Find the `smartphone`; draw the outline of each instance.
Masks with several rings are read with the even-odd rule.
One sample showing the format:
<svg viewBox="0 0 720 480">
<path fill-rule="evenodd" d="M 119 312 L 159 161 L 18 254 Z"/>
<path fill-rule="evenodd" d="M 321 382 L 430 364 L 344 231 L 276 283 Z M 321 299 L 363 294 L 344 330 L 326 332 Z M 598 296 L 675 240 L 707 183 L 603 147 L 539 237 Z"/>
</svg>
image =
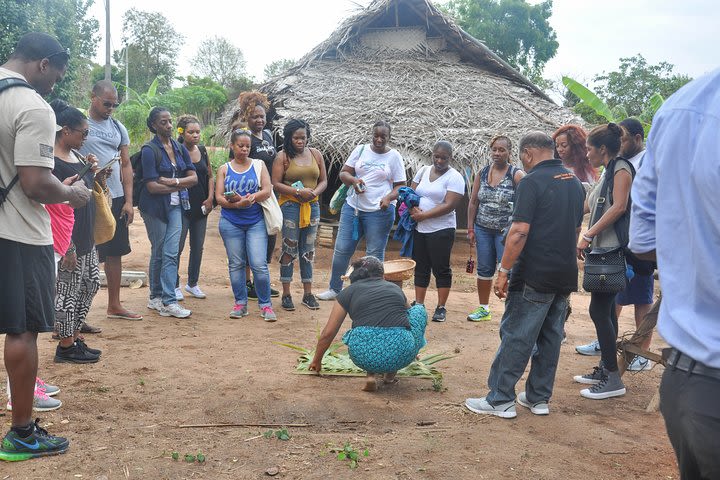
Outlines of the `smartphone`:
<svg viewBox="0 0 720 480">
<path fill-rule="evenodd" d="M 93 164 L 89 162 L 86 162 L 78 174 L 78 180 L 83 179 L 84 176 L 90 171 L 93 166 Z"/>
<path fill-rule="evenodd" d="M 360 192 L 364 192 L 366 189 L 366 185 L 363 183 L 359 183 L 361 184 L 357 184 L 357 190 Z"/>
<path fill-rule="evenodd" d="M 114 163 L 119 161 L 120 159 L 120 157 L 114 157 L 114 158 L 109 161 L 109 162 L 99 169 L 98 170 L 96 173 L 96 175 L 108 168 L 112 166 Z"/>
<path fill-rule="evenodd" d="M 303 182 L 299 180 L 291 184 L 291 187 L 298 189 L 303 189 L 304 187 Z"/>
<path fill-rule="evenodd" d="M 237 193 L 234 191 L 227 191 L 226 193 L 225 191 L 223 195 L 226 197 L 231 197 L 235 195 Z"/>
</svg>

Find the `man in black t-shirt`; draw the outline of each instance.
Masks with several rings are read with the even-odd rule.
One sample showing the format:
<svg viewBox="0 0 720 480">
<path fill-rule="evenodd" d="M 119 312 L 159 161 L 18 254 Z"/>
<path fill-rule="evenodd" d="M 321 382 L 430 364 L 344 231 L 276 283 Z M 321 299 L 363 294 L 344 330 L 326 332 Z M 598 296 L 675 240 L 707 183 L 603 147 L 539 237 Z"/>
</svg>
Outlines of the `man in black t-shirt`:
<svg viewBox="0 0 720 480">
<path fill-rule="evenodd" d="M 533 346 L 537 345 L 524 391 L 518 394 L 516 401 L 538 415 L 547 415 L 563 336 L 563 327 L 568 305 L 569 293 L 577 290 L 576 244 L 583 217 L 584 190 L 579 180 L 568 170 L 563 167 L 561 160 L 553 159 L 554 146 L 551 137 L 541 132 L 532 132 L 523 137 L 519 146 L 519 156 L 528 174 L 517 185 L 513 218 L 495 286 L 496 296 L 507 299 L 500 331 L 501 343 L 490 371 L 488 382 L 490 390 L 486 397 L 467 399 L 465 405 L 473 412 L 509 418 L 515 418 L 515 385 L 522 375 L 532 354 Z"/>
</svg>

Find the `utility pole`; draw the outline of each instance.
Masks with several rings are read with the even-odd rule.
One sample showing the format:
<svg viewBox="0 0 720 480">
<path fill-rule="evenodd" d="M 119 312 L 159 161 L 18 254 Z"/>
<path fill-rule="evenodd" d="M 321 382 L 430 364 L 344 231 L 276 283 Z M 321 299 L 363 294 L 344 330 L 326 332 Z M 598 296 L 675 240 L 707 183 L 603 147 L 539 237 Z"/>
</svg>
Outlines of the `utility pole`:
<svg viewBox="0 0 720 480">
<path fill-rule="evenodd" d="M 129 89 L 128 91 L 129 85 L 129 45 L 126 45 L 125 48 L 125 99 L 126 101 L 129 96 Z"/>
<path fill-rule="evenodd" d="M 104 79 L 109 81 L 111 78 L 111 55 L 110 32 L 110 0 L 105 0 L 106 26 L 105 32 L 106 46 L 106 55 L 105 72 Z"/>
</svg>

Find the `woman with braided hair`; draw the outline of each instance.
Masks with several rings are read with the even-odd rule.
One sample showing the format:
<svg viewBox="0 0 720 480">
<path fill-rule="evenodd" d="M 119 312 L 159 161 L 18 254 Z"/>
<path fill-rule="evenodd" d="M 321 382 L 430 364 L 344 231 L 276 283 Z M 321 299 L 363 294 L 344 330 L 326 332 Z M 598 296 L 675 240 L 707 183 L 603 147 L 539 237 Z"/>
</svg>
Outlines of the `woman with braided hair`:
<svg viewBox="0 0 720 480">
<path fill-rule="evenodd" d="M 272 168 L 277 152 L 271 132 L 265 128 L 267 122 L 266 113 L 270 105 L 266 95 L 257 91 L 247 91 L 241 93 L 238 98 L 239 108 L 233 117 L 231 123 L 231 131 L 240 128 L 246 128 L 252 132 L 249 158 L 262 160 L 266 165 L 268 172 L 272 172 Z M 275 248 L 277 236 L 268 234 L 266 263 L 271 263 L 273 252 Z M 254 299 L 258 298 L 251 275 L 250 266 L 246 270 L 248 297 Z M 271 288 L 271 297 L 279 297 L 279 291 Z M 232 160 L 233 154 L 232 149 L 228 157 Z"/>
</svg>

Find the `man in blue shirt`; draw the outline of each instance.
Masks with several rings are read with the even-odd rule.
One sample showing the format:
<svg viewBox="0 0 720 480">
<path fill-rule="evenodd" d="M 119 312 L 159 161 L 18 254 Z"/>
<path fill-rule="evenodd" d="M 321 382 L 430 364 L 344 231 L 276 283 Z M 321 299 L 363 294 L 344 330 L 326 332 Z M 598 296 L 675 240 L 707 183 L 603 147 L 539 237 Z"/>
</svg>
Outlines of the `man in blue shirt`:
<svg viewBox="0 0 720 480">
<path fill-rule="evenodd" d="M 647 259 L 657 258 L 664 293 L 659 315 L 658 331 L 671 347 L 662 352 L 667 363 L 660 388 L 661 407 L 670 440 L 676 452 L 682 479 L 720 479 L 720 338 L 720 197 L 718 191 L 720 178 L 720 68 L 688 84 L 669 98 L 655 116 L 644 159 L 632 188 L 631 250 Z"/>
</svg>

